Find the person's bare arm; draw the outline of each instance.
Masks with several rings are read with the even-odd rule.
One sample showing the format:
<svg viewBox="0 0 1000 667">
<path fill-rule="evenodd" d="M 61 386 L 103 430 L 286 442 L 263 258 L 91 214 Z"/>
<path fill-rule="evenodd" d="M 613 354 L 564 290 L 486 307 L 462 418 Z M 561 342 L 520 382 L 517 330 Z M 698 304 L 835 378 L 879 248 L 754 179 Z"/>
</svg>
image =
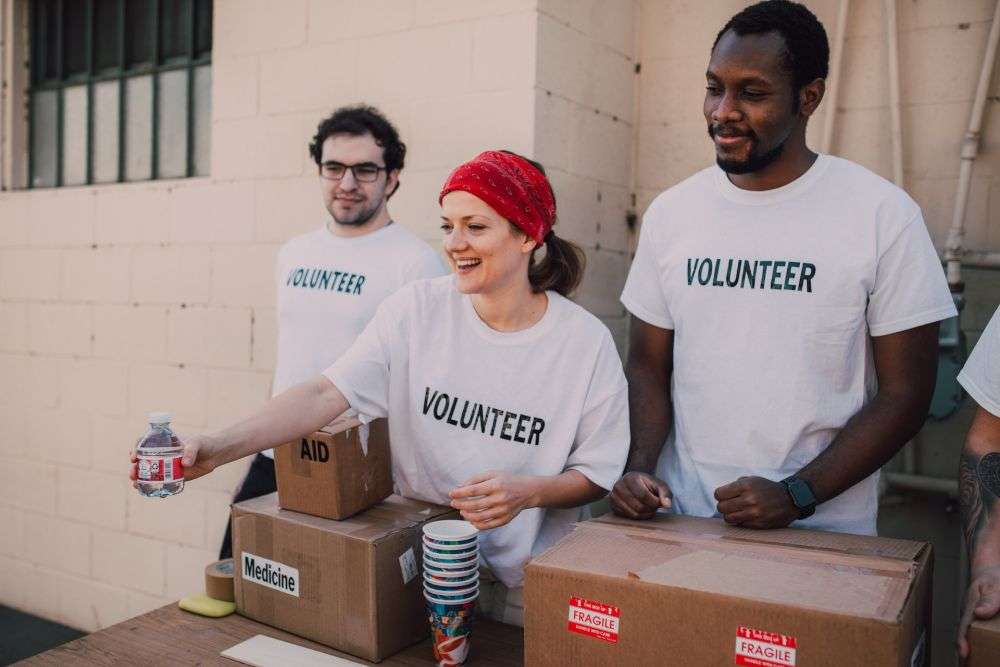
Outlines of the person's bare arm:
<svg viewBox="0 0 1000 667">
<path fill-rule="evenodd" d="M 671 507 L 671 493 L 666 483 L 652 475 L 672 424 L 672 409 L 670 387 L 673 364 L 673 330 L 659 328 L 632 316 L 630 324 L 630 341 L 626 372 L 628 386 L 631 436 L 629 453 L 623 477 L 615 484 L 610 497 L 611 508 L 616 513 L 629 518 L 642 519 L 653 517 L 659 507 Z"/>
<path fill-rule="evenodd" d="M 897 333 L 872 338 L 874 362 L 878 381 L 878 391 L 872 400 L 850 419 L 828 447 L 798 472 L 797 476 L 811 485 L 818 504 L 832 499 L 875 472 L 918 432 L 925 420 L 934 388 L 937 365 L 938 323 L 932 323 Z M 780 481 L 754 477 L 743 477 L 716 489 L 715 496 L 718 501 L 718 510 L 728 522 L 748 527 L 761 528 L 785 527 L 799 517 L 798 510 Z"/>
<path fill-rule="evenodd" d="M 268 401 L 258 410 L 244 420 L 214 433 L 181 438 L 184 449 L 183 460 L 185 480 L 189 481 L 212 471 L 218 466 L 299 438 L 324 426 L 342 414 L 350 405 L 339 389 L 322 375 L 294 386 Z M 136 480 L 135 457 L 133 453 L 131 479 Z"/>
<path fill-rule="evenodd" d="M 988 619 L 1000 612 L 1000 419 L 979 406 L 965 442 L 961 458 L 959 476 L 961 514 L 970 567 L 968 588 L 958 633 L 959 654 L 964 658 L 968 656 L 970 648 L 966 636 L 970 624 L 975 618 Z"/>
</svg>

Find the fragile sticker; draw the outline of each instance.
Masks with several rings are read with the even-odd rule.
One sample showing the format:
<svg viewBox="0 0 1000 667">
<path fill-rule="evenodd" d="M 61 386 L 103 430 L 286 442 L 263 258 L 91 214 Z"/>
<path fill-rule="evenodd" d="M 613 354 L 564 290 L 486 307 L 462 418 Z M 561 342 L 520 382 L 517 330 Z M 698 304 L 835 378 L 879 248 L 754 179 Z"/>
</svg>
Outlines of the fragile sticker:
<svg viewBox="0 0 1000 667">
<path fill-rule="evenodd" d="M 735 649 L 735 664 L 753 667 L 793 667 L 796 663 L 796 651 L 797 645 L 795 637 L 755 629 L 743 626 L 739 626 L 737 631 Z"/>
<path fill-rule="evenodd" d="M 568 617 L 568 631 L 589 636 L 611 643 L 618 643 L 620 623 L 620 611 L 618 607 L 576 597 L 571 597 L 569 602 Z"/>
<path fill-rule="evenodd" d="M 412 546 L 398 558 L 404 584 L 408 584 L 418 573 L 416 558 Z"/>
</svg>

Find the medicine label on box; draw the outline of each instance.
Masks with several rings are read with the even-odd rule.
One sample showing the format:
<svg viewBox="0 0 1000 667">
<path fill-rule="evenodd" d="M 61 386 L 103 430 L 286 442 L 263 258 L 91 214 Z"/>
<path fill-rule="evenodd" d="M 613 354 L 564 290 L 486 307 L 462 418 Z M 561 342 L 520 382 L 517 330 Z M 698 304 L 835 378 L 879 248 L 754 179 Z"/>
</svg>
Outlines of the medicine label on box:
<svg viewBox="0 0 1000 667">
<path fill-rule="evenodd" d="M 758 630 L 741 625 L 737 630 L 735 649 L 735 664 L 752 667 L 794 667 L 796 659 L 796 651 L 797 645 L 796 638 L 776 633 Z"/>
<path fill-rule="evenodd" d="M 242 552 L 242 575 L 244 580 L 253 582 L 264 586 L 296 597 L 300 597 L 299 572 L 296 568 L 246 552 Z"/>
<path fill-rule="evenodd" d="M 617 607 L 577 597 L 570 597 L 569 604 L 567 629 L 572 632 L 589 636 L 611 643 L 618 643 L 620 623 L 620 609 Z"/>
</svg>

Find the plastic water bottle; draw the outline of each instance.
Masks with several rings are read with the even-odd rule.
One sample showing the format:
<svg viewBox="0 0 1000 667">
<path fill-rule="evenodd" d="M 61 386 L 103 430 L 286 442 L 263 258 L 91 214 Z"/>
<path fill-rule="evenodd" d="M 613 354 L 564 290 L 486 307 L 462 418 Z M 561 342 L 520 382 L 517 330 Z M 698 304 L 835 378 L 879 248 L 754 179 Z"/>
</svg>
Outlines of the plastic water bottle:
<svg viewBox="0 0 1000 667">
<path fill-rule="evenodd" d="M 140 495 L 151 497 L 167 497 L 182 491 L 184 484 L 182 460 L 183 449 L 177 437 L 170 427 L 171 414 L 164 412 L 155 412 L 148 415 L 149 429 L 139 442 L 136 449 L 137 463 L 137 484 Z"/>
</svg>

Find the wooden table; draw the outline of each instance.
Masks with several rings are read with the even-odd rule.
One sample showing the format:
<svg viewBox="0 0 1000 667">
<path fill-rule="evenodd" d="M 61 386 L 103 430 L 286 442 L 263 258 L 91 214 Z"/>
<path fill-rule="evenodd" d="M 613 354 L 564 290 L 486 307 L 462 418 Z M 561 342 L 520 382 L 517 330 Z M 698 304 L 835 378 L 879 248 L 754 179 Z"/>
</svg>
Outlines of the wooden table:
<svg viewBox="0 0 1000 667">
<path fill-rule="evenodd" d="M 169 605 L 99 631 L 22 661 L 18 665 L 219 665 L 234 667 L 241 664 L 220 656 L 220 652 L 257 634 L 262 634 L 367 665 L 373 664 L 235 614 L 219 619 L 202 617 L 179 609 L 176 605 Z M 523 665 L 523 631 L 519 628 L 479 619 L 473 629 L 471 658 L 467 664 L 497 667 Z M 429 638 L 377 664 L 384 666 L 426 666 L 435 664 Z"/>
</svg>

